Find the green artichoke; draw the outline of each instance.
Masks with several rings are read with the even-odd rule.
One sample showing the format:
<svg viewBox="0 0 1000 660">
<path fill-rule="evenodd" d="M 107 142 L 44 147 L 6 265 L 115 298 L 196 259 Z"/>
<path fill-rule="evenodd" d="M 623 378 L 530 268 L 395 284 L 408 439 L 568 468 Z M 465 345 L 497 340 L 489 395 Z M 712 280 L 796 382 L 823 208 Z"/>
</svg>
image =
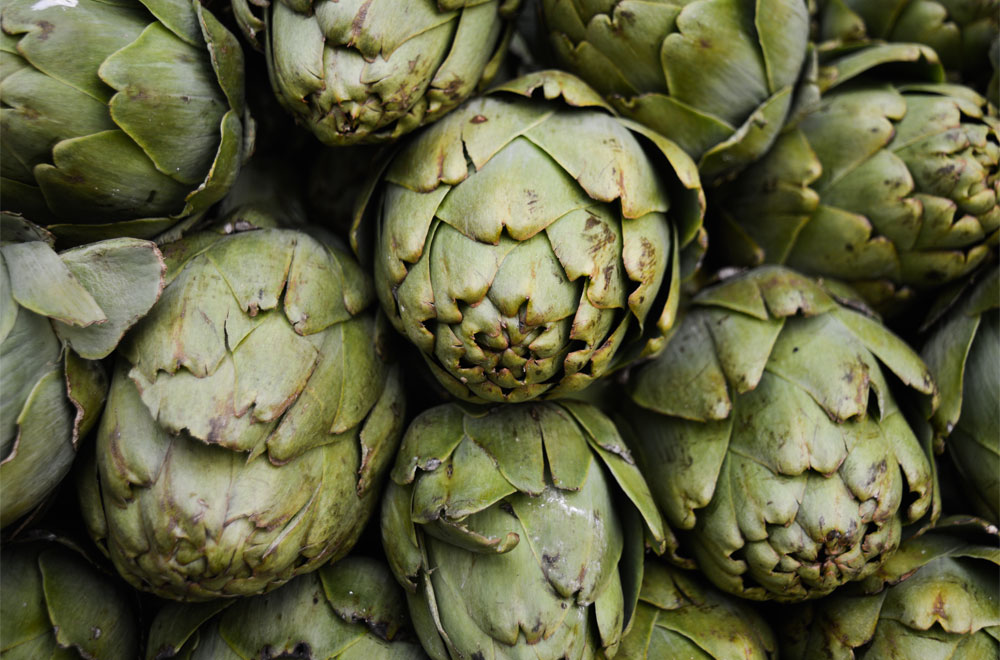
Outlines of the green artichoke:
<svg viewBox="0 0 1000 660">
<path fill-rule="evenodd" d="M 518 402 L 542 396 L 554 397 L 577 391 L 634 356 L 657 350 L 677 308 L 680 285 L 680 247 L 699 244 L 704 201 L 694 163 L 673 143 L 609 114 L 598 95 L 568 74 L 550 71 L 523 77 L 471 102 L 424 131 L 393 157 L 369 213 L 356 219 L 353 241 L 362 255 L 364 228 L 375 225 L 375 288 L 390 321 L 418 347 L 436 377 L 455 396 L 473 402 Z M 648 152 L 632 131 L 649 137 Z"/>
<path fill-rule="evenodd" d="M 819 26 L 819 38 L 825 42 L 844 43 L 864 42 L 871 39 L 926 44 L 937 52 L 946 68 L 968 78 L 985 80 L 988 70 L 985 66 L 991 41 L 1000 29 L 1000 0 L 820 0 L 817 14 Z"/>
<path fill-rule="evenodd" d="M 641 516 L 651 543 L 661 552 L 672 542 L 643 479 L 610 419 L 586 403 L 570 401 L 499 406 L 487 411 L 449 404 L 430 409 L 415 419 L 405 435 L 382 506 L 382 539 L 391 568 L 407 591 L 410 613 L 423 646 L 433 658 L 508 658 L 565 659 L 592 658 L 600 650 L 612 657 L 632 621 L 642 577 L 643 547 Z"/>
<path fill-rule="evenodd" d="M 385 331 L 369 308 L 373 301 L 371 282 L 345 250 L 300 230 L 254 227 L 247 220 L 263 223 L 260 214 L 244 208 L 214 230 L 198 233 L 164 247 L 168 265 L 167 285 L 160 301 L 124 341 L 98 432 L 95 463 L 80 475 L 81 497 L 90 532 L 133 586 L 182 601 L 261 593 L 346 554 L 357 539 L 378 498 L 379 484 L 401 436 L 404 401 L 397 369 L 386 361 Z"/>
<path fill-rule="evenodd" d="M 61 237 L 76 242 L 124 235 L 151 238 L 179 223 L 190 223 L 225 195 L 252 144 L 253 125 L 244 108 L 243 56 L 238 41 L 195 0 L 5 0 L 0 18 L 0 56 L 3 66 L 0 90 L 0 171 L 4 209 L 20 212 L 34 222 L 46 225 Z"/>
<path fill-rule="evenodd" d="M 872 304 L 888 309 L 893 300 L 904 301 L 918 291 L 953 281 L 972 272 L 997 245 L 1000 228 L 1000 123 L 983 98 L 966 87 L 942 84 L 888 84 L 855 75 L 880 63 L 936 62 L 935 55 L 924 46 L 898 45 L 869 49 L 846 58 L 828 72 L 831 88 L 815 110 L 790 127 L 760 163 L 717 194 L 722 217 L 717 231 L 731 264 L 781 263 L 808 273 L 851 281 Z"/>
<path fill-rule="evenodd" d="M 915 660 L 986 659 L 1000 657 L 1000 547 L 1000 538 L 995 527 L 987 527 L 983 540 L 973 541 L 954 533 L 953 525 L 945 525 L 939 530 L 907 540 L 875 575 L 832 596 L 791 613 L 782 638 L 782 655 L 793 660 Z"/>
<path fill-rule="evenodd" d="M 940 389 L 941 403 L 931 420 L 938 434 L 947 438 L 947 448 L 962 478 L 962 483 L 979 513 L 995 523 L 1000 520 L 1000 379 L 1000 270 L 995 267 L 984 273 L 972 291 L 961 300 L 936 327 L 924 344 L 922 355 L 934 375 Z"/>
<path fill-rule="evenodd" d="M 442 117 L 483 86 L 495 75 L 507 49 L 512 20 L 521 0 L 279 0 L 232 0 L 234 12 L 246 36 L 256 44 L 258 32 L 265 31 L 265 48 L 271 84 L 281 104 L 324 143 L 335 146 L 389 141 Z M 253 15 L 249 3 L 265 6 L 265 21 Z"/>
<path fill-rule="evenodd" d="M 707 660 L 768 660 L 778 658 L 776 639 L 768 624 L 749 604 L 719 593 L 690 571 L 681 571 L 647 558 L 638 604 L 631 629 L 622 642 L 618 657 L 630 660 L 655 660 L 679 658 L 697 658 Z"/>
<path fill-rule="evenodd" d="M 814 282 L 782 267 L 762 267 L 730 278 L 697 294 L 662 355 L 637 371 L 629 382 L 629 396 L 636 405 L 628 416 L 635 436 L 629 443 L 660 507 L 671 525 L 689 531 L 685 536 L 702 571 L 722 590 L 748 598 L 792 601 L 823 596 L 842 584 L 871 575 L 897 547 L 903 526 L 937 511 L 929 446 L 922 447 L 890 390 L 896 380 L 919 395 L 936 395 L 930 373 L 917 354 L 873 318 L 840 303 Z"/>
<path fill-rule="evenodd" d="M 364 557 L 348 557 L 293 580 L 271 593 L 244 599 L 217 600 L 198 605 L 171 603 L 160 610 L 152 624 L 147 654 L 148 660 L 181 657 L 187 660 L 237 660 L 249 658 L 305 658 L 323 660 L 421 659 L 427 656 L 413 638 L 402 592 L 382 562 Z"/>
<path fill-rule="evenodd" d="M 67 474 L 81 442 L 98 418 L 107 390 L 107 375 L 98 360 L 110 354 L 125 332 L 156 303 L 163 285 L 163 260 L 157 247 L 149 241 L 125 238 L 103 241 L 57 254 L 52 248 L 53 238 L 47 232 L 13 214 L 0 215 L 0 437 L 0 527 L 5 527 L 39 505 Z"/>
<path fill-rule="evenodd" d="M 37 660 L 44 659 L 73 660 L 120 660 L 140 657 L 140 631 L 135 610 L 135 598 L 120 581 L 99 569 L 72 543 L 54 536 L 35 532 L 30 542 L 16 542 L 4 545 L 0 557 L 0 580 L 4 588 L 0 592 L 0 655 L 7 660 Z"/>
<path fill-rule="evenodd" d="M 809 14 L 804 0 L 770 0 L 754 2 L 727 0 L 541 0 L 553 46 L 560 60 L 609 99 L 618 111 L 676 142 L 697 161 L 703 178 L 711 179 L 757 160 L 774 141 L 792 106 L 793 90 L 805 63 L 809 33 Z"/>
</svg>

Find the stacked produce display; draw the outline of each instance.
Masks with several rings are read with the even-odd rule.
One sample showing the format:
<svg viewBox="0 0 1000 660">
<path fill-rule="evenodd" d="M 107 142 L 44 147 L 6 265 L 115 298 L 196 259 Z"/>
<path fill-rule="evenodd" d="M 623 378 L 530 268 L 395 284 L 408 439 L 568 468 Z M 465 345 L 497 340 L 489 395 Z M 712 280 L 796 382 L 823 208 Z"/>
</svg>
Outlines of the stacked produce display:
<svg viewBox="0 0 1000 660">
<path fill-rule="evenodd" d="M 1000 201 L 1000 0 L 0 0 L 0 659 L 545 659 L 998 658 L 1000 653 Z"/>
</svg>

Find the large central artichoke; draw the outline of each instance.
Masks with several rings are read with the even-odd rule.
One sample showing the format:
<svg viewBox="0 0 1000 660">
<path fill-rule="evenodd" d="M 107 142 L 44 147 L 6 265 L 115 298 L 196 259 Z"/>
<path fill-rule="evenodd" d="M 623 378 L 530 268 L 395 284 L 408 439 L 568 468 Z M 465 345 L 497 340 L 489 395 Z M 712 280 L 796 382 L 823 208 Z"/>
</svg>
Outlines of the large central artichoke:
<svg viewBox="0 0 1000 660">
<path fill-rule="evenodd" d="M 754 161 L 766 151 L 779 132 L 792 105 L 793 91 L 805 61 L 809 30 L 809 16 L 804 0 L 760 0 L 756 2 L 725 0 L 541 0 L 554 48 L 564 63 L 608 98 L 617 110 L 674 141 L 695 158 L 704 177 L 711 178 Z"/>
<path fill-rule="evenodd" d="M 650 133 L 645 148 L 632 130 L 643 130 L 610 115 L 598 96 L 574 77 L 558 72 L 542 72 L 513 82 L 469 103 L 424 131 L 393 158 L 369 215 L 376 231 L 375 270 L 377 294 L 392 323 L 420 349 L 435 375 L 455 396 L 472 401 L 517 402 L 542 396 L 553 397 L 582 389 L 623 361 L 625 354 L 655 351 L 675 315 L 680 285 L 680 248 L 699 235 L 704 201 L 693 162 L 674 144 Z"/>
<path fill-rule="evenodd" d="M 89 240 L 110 235 L 152 237 L 184 219 L 199 215 L 224 196 L 249 150 L 253 129 L 244 105 L 243 56 L 236 38 L 198 2 L 190 0 L 76 0 L 72 2 L 13 0 L 3 3 L 0 54 L 2 58 L 0 168 L 4 209 L 18 212 L 72 240 Z"/>
<path fill-rule="evenodd" d="M 730 279 L 699 293 L 660 357 L 643 367 L 628 384 L 631 398 L 637 406 L 628 417 L 636 437 L 630 443 L 658 504 L 673 525 L 682 529 L 701 569 L 719 588 L 749 598 L 793 601 L 823 596 L 844 583 L 869 576 L 900 544 L 902 526 L 936 510 L 932 465 L 894 397 L 892 387 L 899 383 L 921 395 L 935 395 L 930 373 L 917 355 L 873 318 L 840 304 L 814 282 L 781 267 L 763 267 Z"/>
<path fill-rule="evenodd" d="M 96 472 L 81 474 L 83 507 L 92 536 L 106 548 L 118 569 L 132 584 L 167 597 L 190 600 L 260 593 L 348 552 L 377 501 L 380 480 L 400 437 L 404 405 L 398 373 L 386 362 L 376 317 L 367 309 L 373 300 L 370 282 L 348 253 L 298 230 L 247 227 L 240 211 L 218 230 L 198 233 L 165 247 L 168 283 L 160 301 L 127 338 L 121 352 L 97 438 Z"/>
</svg>

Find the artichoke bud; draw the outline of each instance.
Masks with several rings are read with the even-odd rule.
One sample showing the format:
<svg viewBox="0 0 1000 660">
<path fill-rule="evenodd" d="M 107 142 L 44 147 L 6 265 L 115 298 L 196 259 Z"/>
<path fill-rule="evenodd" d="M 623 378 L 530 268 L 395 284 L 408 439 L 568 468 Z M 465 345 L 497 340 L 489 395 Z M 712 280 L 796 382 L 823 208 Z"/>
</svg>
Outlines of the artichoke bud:
<svg viewBox="0 0 1000 660">
<path fill-rule="evenodd" d="M 969 88 L 941 83 L 886 83 L 881 77 L 908 65 L 910 72 L 924 70 L 934 78 L 937 58 L 928 48 L 910 44 L 894 44 L 861 49 L 826 66 L 825 93 L 818 105 L 781 135 L 769 153 L 755 167 L 718 191 L 718 232 L 728 260 L 740 264 L 779 263 L 811 274 L 848 280 L 879 310 L 891 315 L 904 311 L 916 293 L 933 289 L 971 274 L 997 246 L 1000 225 L 1000 122 L 988 101 Z"/>
<path fill-rule="evenodd" d="M 121 573 L 135 586 L 170 598 L 189 600 L 262 593 L 347 552 L 357 539 L 376 502 L 379 483 L 401 435 L 404 400 L 398 371 L 379 350 L 371 282 L 348 252 L 302 231 L 275 227 L 244 230 L 237 211 L 219 226 L 166 246 L 167 284 L 162 298 L 123 343 L 98 435 L 95 471 L 80 480 L 90 532 L 109 553 Z"/>
<path fill-rule="evenodd" d="M 117 577 L 100 569 L 71 541 L 36 531 L 23 539 L 4 545 L 0 558 L 0 579 L 4 587 L 0 595 L 0 655 L 11 660 L 36 660 L 40 658 L 111 660 L 140 657 L 140 630 L 136 614 L 136 598 Z"/>
<path fill-rule="evenodd" d="M 428 410 L 414 420 L 405 435 L 382 506 L 382 537 L 391 568 L 407 591 L 411 616 L 425 649 L 435 658 L 466 658 L 488 653 L 516 658 L 528 652 L 539 658 L 585 658 L 602 649 L 609 657 L 615 654 L 635 610 L 642 575 L 643 527 L 658 553 L 676 548 L 670 530 L 664 526 L 643 479 L 611 420 L 588 404 L 568 401 L 501 406 L 486 410 L 451 403 Z"/>
<path fill-rule="evenodd" d="M 911 658 L 946 660 L 953 658 L 994 658 L 1000 654 L 997 631 L 1000 626 L 1000 584 L 996 578 L 1000 566 L 1000 537 L 996 527 L 976 519 L 955 517 L 941 522 L 933 531 L 903 541 L 896 553 L 873 575 L 861 583 L 851 585 L 825 599 L 796 608 L 786 616 L 781 635 L 783 656 L 804 660 L 837 657 L 865 660 L 907 660 Z"/>
<path fill-rule="evenodd" d="M 13 0 L 4 3 L 1 17 L 3 42 L 2 141 L 0 148 L 3 206 L 47 226 L 62 239 L 77 243 L 117 236 L 155 237 L 172 228 L 178 231 L 198 220 L 210 206 L 223 197 L 252 148 L 253 124 L 244 106 L 243 56 L 237 39 L 198 2 L 190 0 L 126 0 L 114 3 L 84 0 L 71 3 Z"/>
<path fill-rule="evenodd" d="M 335 146 L 392 141 L 423 125 L 436 121 L 483 87 L 495 76 L 506 53 L 519 0 L 286 0 L 260 3 L 253 0 L 232 0 L 234 13 L 246 37 L 257 47 L 263 38 L 271 85 L 282 105 L 325 144 Z M 264 5 L 264 18 L 256 16 L 249 3 Z"/>
<path fill-rule="evenodd" d="M 601 92 L 619 112 L 676 142 L 697 161 L 699 170 L 706 181 L 727 176 L 757 160 L 776 139 L 793 104 L 795 89 L 805 63 L 809 36 L 809 13 L 804 0 L 774 0 L 754 3 L 723 0 L 658 0 L 654 2 L 565 0 L 541 0 L 543 12 L 554 52 L 563 64 Z"/>
<path fill-rule="evenodd" d="M 694 163 L 673 143 L 629 121 L 617 119 L 594 91 L 569 74 L 547 70 L 517 79 L 466 105 L 427 129 L 396 154 L 356 217 L 352 238 L 356 251 L 374 233 L 376 292 L 393 325 L 420 349 L 432 372 L 455 397 L 473 402 L 518 402 L 540 397 L 553 398 L 582 390 L 599 377 L 641 356 L 655 352 L 673 321 L 680 295 L 681 247 L 701 245 L 704 199 Z"/>
<path fill-rule="evenodd" d="M 1000 436 L 996 433 L 1000 425 L 1000 327 L 1000 270 L 994 266 L 980 275 L 931 330 L 923 346 L 922 356 L 930 368 L 941 391 L 941 404 L 931 419 L 939 438 L 945 438 L 948 451 L 962 479 L 962 484 L 977 512 L 995 523 L 1000 522 Z"/>
<path fill-rule="evenodd" d="M 628 383 L 633 406 L 629 413 L 637 461 L 650 483 L 654 498 L 671 524 L 681 528 L 700 568 L 722 590 L 753 599 L 801 600 L 823 596 L 844 583 L 869 576 L 897 548 L 903 525 L 937 514 L 930 449 L 921 445 L 894 396 L 928 398 L 932 406 L 936 392 L 929 370 L 914 351 L 867 314 L 842 305 L 815 282 L 781 267 L 763 267 L 735 276 L 698 294 L 661 356 L 639 369 Z"/>
<path fill-rule="evenodd" d="M 273 592 L 242 599 L 222 599 L 199 604 L 169 603 L 161 609 L 152 623 L 147 656 L 148 660 L 181 657 L 190 660 L 216 660 L 223 657 L 258 658 L 322 658 L 326 660 L 366 660 L 384 658 L 420 660 L 426 656 L 413 636 L 402 591 L 393 581 L 390 572 L 382 561 L 353 555 L 324 566 L 313 572 L 296 578 Z"/>
<path fill-rule="evenodd" d="M 163 287 L 164 264 L 160 251 L 149 241 L 128 238 L 112 239 L 57 253 L 50 233 L 17 216 L 5 213 L 0 216 L 0 363 L 0 498 L 0 526 L 6 526 L 41 504 L 68 472 L 80 443 L 96 422 L 107 392 L 107 377 L 99 360 L 110 354 L 128 329 L 153 306 Z"/>
<path fill-rule="evenodd" d="M 705 658 L 709 660 L 722 660 L 730 658 L 744 658 L 748 660 L 777 659 L 778 651 L 775 636 L 764 618 L 749 604 L 717 591 L 692 572 L 679 570 L 652 559 L 646 559 L 642 585 L 632 627 L 623 640 L 618 657 L 634 660 L 657 660 L 663 658 Z"/>
</svg>

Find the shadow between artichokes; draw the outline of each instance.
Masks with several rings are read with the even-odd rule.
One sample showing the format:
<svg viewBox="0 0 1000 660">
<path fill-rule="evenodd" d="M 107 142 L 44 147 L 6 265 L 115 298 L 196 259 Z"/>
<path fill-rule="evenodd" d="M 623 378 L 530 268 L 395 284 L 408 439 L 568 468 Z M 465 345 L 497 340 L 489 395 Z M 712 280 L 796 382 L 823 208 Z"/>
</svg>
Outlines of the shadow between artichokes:
<svg viewBox="0 0 1000 660">
<path fill-rule="evenodd" d="M 0 13 L 0 56 L 3 62 L 0 158 L 4 210 L 20 212 L 73 244 L 118 236 L 152 238 L 171 228 L 189 226 L 226 193 L 252 149 L 254 128 L 244 103 L 244 63 L 237 38 L 196 0 L 139 0 L 52 2 L 9 0 Z"/>
<path fill-rule="evenodd" d="M 198 233 L 163 247 L 168 264 L 167 285 L 160 301 L 125 340 L 117 363 L 106 408 L 98 431 L 95 460 L 80 476 L 81 501 L 90 533 L 132 585 L 172 599 L 193 600 L 260 593 L 348 553 L 377 502 L 380 481 L 401 436 L 404 399 L 397 370 L 388 360 L 383 327 L 369 308 L 373 300 L 371 282 L 349 254 L 318 233 L 250 225 L 243 218 L 265 219 L 243 208 L 214 230 Z"/>
<path fill-rule="evenodd" d="M 666 519 L 681 531 L 701 570 L 722 590 L 751 599 L 793 601 L 824 596 L 842 584 L 870 576 L 897 548 L 904 525 L 938 514 L 930 446 L 922 447 L 895 398 L 937 397 L 930 373 L 916 353 L 869 315 L 841 304 L 814 281 L 781 267 L 763 267 L 734 276 L 697 294 L 660 356 L 636 371 L 629 383 L 628 427 L 620 425 Z"/>
<path fill-rule="evenodd" d="M 419 134 L 398 151 L 361 201 L 351 239 L 363 262 L 373 253 L 377 296 L 394 326 L 419 348 L 434 375 L 454 396 L 472 402 L 516 402 L 569 395 L 623 364 L 658 350 L 677 310 L 681 278 L 681 249 L 690 254 L 704 248 L 704 199 L 694 162 L 676 145 L 632 122 L 615 117 L 597 94 L 578 79 L 564 72 L 544 71 L 519 78 L 469 102 Z"/>
<path fill-rule="evenodd" d="M 433 408 L 417 417 L 406 432 L 382 505 L 382 539 L 392 571 L 406 590 L 411 616 L 424 647 L 434 659 L 487 658 L 580 659 L 614 655 L 633 619 L 642 578 L 644 535 L 658 553 L 676 547 L 650 496 L 649 489 L 611 420 L 588 404 L 566 401 L 507 405 L 482 410 L 453 403 Z"/>
</svg>

